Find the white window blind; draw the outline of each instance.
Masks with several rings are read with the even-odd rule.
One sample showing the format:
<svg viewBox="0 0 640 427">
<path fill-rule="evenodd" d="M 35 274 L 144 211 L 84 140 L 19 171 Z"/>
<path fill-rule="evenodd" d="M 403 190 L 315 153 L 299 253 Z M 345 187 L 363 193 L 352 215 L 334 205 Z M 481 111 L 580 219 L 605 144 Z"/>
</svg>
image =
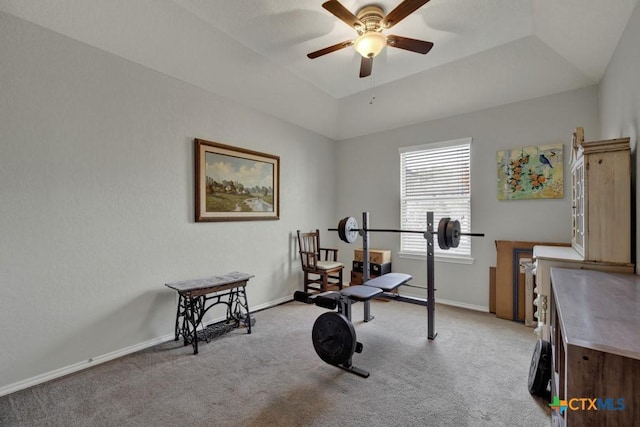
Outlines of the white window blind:
<svg viewBox="0 0 640 427">
<path fill-rule="evenodd" d="M 447 217 L 460 222 L 462 232 L 470 232 L 471 227 L 470 182 L 470 152 L 471 138 L 404 148 L 400 148 L 401 170 L 401 229 L 426 230 L 426 212 L 430 211 L 434 212 L 434 229 L 437 229 L 440 218 Z M 418 255 L 426 255 L 426 239 L 419 234 L 402 233 L 401 238 L 401 252 Z M 471 257 L 471 238 L 461 237 L 459 246 L 445 251 L 440 249 L 435 238 L 435 254 L 439 256 Z"/>
</svg>

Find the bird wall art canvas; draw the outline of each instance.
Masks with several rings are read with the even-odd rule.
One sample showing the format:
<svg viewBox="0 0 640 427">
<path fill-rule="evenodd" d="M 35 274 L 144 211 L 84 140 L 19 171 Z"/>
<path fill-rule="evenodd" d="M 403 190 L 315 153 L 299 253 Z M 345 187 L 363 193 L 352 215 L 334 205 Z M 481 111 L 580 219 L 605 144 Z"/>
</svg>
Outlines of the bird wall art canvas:
<svg viewBox="0 0 640 427">
<path fill-rule="evenodd" d="M 501 150 L 497 152 L 497 200 L 516 200 L 527 199 L 564 198 L 563 161 L 563 144 L 558 144 L 533 146 Z"/>
</svg>

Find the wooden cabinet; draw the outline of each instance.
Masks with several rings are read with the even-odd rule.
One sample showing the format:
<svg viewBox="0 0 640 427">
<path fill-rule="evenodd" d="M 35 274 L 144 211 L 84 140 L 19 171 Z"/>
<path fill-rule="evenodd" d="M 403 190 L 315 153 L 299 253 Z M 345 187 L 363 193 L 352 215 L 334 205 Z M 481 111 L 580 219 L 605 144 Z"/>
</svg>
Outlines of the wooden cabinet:
<svg viewBox="0 0 640 427">
<path fill-rule="evenodd" d="M 552 425 L 565 426 L 633 426 L 640 417 L 640 317 L 640 277 L 636 275 L 560 268 L 552 267 L 551 272 L 551 302 L 550 307 L 551 323 L 552 371 L 551 375 L 552 399 Z"/>
<path fill-rule="evenodd" d="M 571 172 L 572 176 L 572 246 L 585 260 L 620 263 L 630 263 L 631 235 L 631 216 L 630 138 L 621 138 L 608 140 L 586 142 L 577 139 L 573 144 Z"/>
<path fill-rule="evenodd" d="M 550 269 L 555 266 L 560 267 L 628 273 L 633 273 L 635 267 L 631 260 L 631 211 L 630 138 L 624 138 L 596 141 L 584 141 L 583 129 L 577 127 L 573 135 L 571 156 L 572 218 L 571 248 L 556 248 L 545 246 L 534 246 L 533 256 L 535 263 L 536 284 L 534 291 L 537 295 L 535 301 L 537 308 L 538 327 L 536 331 L 542 339 L 549 339 L 549 326 L 548 309 L 550 293 Z"/>
</svg>

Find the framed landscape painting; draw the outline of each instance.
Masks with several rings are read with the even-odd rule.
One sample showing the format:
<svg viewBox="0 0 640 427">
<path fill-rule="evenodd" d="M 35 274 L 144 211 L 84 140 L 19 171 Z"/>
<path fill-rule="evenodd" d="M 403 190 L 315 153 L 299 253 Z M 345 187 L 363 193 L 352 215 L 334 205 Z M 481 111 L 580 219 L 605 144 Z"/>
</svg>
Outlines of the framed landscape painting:
<svg viewBox="0 0 640 427">
<path fill-rule="evenodd" d="M 216 221 L 279 220 L 279 193 L 280 157 L 195 138 L 195 222 Z"/>
</svg>

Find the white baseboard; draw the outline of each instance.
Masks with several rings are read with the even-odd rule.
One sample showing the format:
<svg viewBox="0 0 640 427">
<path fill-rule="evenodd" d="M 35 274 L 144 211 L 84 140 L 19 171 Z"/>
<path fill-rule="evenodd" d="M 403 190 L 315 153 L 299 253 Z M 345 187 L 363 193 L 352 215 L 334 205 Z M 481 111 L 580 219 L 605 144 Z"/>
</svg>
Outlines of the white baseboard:
<svg viewBox="0 0 640 427">
<path fill-rule="evenodd" d="M 481 306 L 454 301 L 436 298 L 436 303 L 468 309 L 476 311 L 485 312 L 489 313 L 489 307 Z"/>
<path fill-rule="evenodd" d="M 30 378 L 15 383 L 0 387 L 0 396 L 4 396 L 21 390 L 59 378 L 72 373 L 98 365 L 148 348 L 168 341 L 174 340 L 175 336 L 173 332 L 165 335 L 112 352 L 98 356 Z M 286 302 L 291 301 L 291 297 L 285 297 L 257 306 L 251 307 L 251 311 L 253 312 L 272 307 Z M 207 324 L 215 323 L 224 320 L 224 318 L 210 320 Z"/>
<path fill-rule="evenodd" d="M 444 299 L 436 298 L 436 303 L 445 305 L 458 307 L 482 312 L 490 312 L 488 307 L 481 306 L 465 303 L 449 300 Z M 401 295 L 403 298 L 410 299 L 426 303 L 426 299 L 419 297 L 415 297 L 411 295 Z"/>
<path fill-rule="evenodd" d="M 30 378 L 0 388 L 0 396 L 7 395 L 63 376 L 85 369 L 92 367 L 97 365 L 153 346 L 174 339 L 174 333 L 163 336 L 109 353 L 95 357 Z"/>
<path fill-rule="evenodd" d="M 293 297 L 292 298 L 293 293 L 291 295 L 274 300 L 267 303 L 256 306 L 251 306 L 251 311 L 254 312 L 265 309 L 273 307 L 277 305 L 292 301 Z"/>
</svg>

